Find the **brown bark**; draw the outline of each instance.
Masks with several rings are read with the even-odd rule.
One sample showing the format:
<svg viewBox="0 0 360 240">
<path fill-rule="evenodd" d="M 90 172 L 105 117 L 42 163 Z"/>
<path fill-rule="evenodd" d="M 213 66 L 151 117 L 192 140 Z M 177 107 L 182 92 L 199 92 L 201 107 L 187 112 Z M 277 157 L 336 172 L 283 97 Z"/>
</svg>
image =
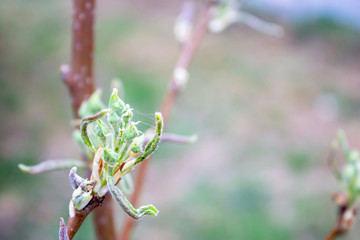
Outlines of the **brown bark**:
<svg viewBox="0 0 360 240">
<path fill-rule="evenodd" d="M 349 207 L 349 200 L 346 194 L 340 193 L 337 193 L 333 194 L 332 198 L 337 205 L 337 218 L 335 223 L 333 227 L 325 238 L 325 240 L 333 240 L 347 233 L 348 230 L 353 226 L 357 212 L 358 211 L 354 208 Z"/>
<path fill-rule="evenodd" d="M 71 61 L 70 67 L 62 66 L 61 71 L 62 77 L 68 89 L 70 94 L 74 118 L 79 118 L 78 111 L 83 101 L 88 99 L 94 91 L 95 85 L 93 65 L 94 53 L 94 32 L 95 14 L 96 0 L 73 0 L 72 23 L 72 38 Z M 111 209 L 111 197 L 104 195 L 108 197 L 103 206 L 97 209 L 94 214 L 94 222 L 98 239 L 105 240 L 112 240 L 115 238 L 115 234 L 113 222 L 113 217 Z M 94 197 L 91 202 L 87 205 L 83 211 L 76 211 L 76 215 L 68 220 L 67 226 L 69 238 L 72 239 L 75 234 L 88 214 L 102 203 L 103 199 L 100 200 L 96 197 Z"/>
<path fill-rule="evenodd" d="M 111 240 L 115 239 L 115 234 L 113 217 L 113 200 L 111 194 L 108 192 L 105 196 L 105 198 L 101 206 L 95 209 L 94 210 L 93 214 L 94 218 L 97 237 L 97 240 Z"/>
<path fill-rule="evenodd" d="M 72 33 L 71 65 L 68 73 L 64 79 L 70 93 L 72 103 L 73 115 L 78 119 L 78 111 L 83 101 L 89 98 L 94 91 L 95 87 L 93 71 L 94 40 L 94 30 L 95 0 L 73 0 Z"/>
<path fill-rule="evenodd" d="M 192 36 L 189 41 L 185 44 L 175 65 L 175 69 L 182 68 L 187 69 L 194 55 L 207 31 L 207 26 L 209 21 L 211 17 L 211 8 L 214 3 L 210 1 L 204 8 L 201 13 L 199 17 Z M 165 123 L 167 123 L 171 113 L 174 104 L 181 90 L 177 84 L 177 80 L 173 74 L 170 84 L 169 88 L 162 103 L 161 112 Z M 130 198 L 130 202 L 135 206 L 137 206 L 144 184 L 149 164 L 151 157 L 141 163 L 138 169 L 135 181 L 134 188 L 134 192 Z M 135 221 L 131 218 L 127 216 L 121 235 L 116 239 L 121 240 L 128 240 L 130 237 L 135 224 Z"/>
<path fill-rule="evenodd" d="M 69 239 L 73 239 L 74 236 L 82 224 L 85 219 L 88 215 L 88 214 L 102 203 L 103 199 L 93 198 L 85 208 L 81 211 L 75 210 L 75 216 L 68 219 L 67 228 L 67 233 L 69 237 Z"/>
</svg>

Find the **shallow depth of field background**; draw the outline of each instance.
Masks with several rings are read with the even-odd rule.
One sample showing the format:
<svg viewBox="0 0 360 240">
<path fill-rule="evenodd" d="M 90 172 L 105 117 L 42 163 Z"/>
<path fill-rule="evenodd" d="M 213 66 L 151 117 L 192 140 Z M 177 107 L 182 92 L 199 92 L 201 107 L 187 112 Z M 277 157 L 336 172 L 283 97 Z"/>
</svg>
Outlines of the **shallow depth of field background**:
<svg viewBox="0 0 360 240">
<path fill-rule="evenodd" d="M 282 15 L 272 8 L 260 9 L 259 4 L 248 2 L 245 7 L 263 18 L 281 23 L 286 29 L 286 35 L 280 39 L 264 35 L 239 24 L 220 34 L 207 35 L 190 68 L 190 81 L 184 94 L 179 98 L 167 127 L 168 131 L 186 134 L 198 133 L 199 139 L 194 145 L 162 144 L 153 157 L 141 203 L 153 203 L 160 211 L 158 218 L 146 217 L 138 225 L 132 239 L 238 239 L 251 240 L 322 239 L 335 221 L 335 207 L 329 196 L 340 189 L 326 163 L 331 141 L 340 127 L 347 132 L 352 146 L 360 148 L 360 67 L 360 35 L 356 28 L 359 24 L 350 25 L 320 11 L 305 12 L 297 19 Z M 0 202 L 0 239 L 57 239 L 59 217 L 68 218 L 68 204 L 72 191 L 67 178 L 68 172 L 55 172 L 34 176 L 22 174 L 17 167 L 18 163 L 34 164 L 47 159 L 75 158 L 79 156 L 79 150 L 72 140 L 70 97 L 59 77 L 59 65 L 69 62 L 71 10 L 70 1 L 40 0 L 5 0 L 0 3 Z M 96 32 L 96 84 L 103 89 L 103 98 L 106 102 L 111 90 L 110 81 L 114 76 L 122 79 L 125 89 L 125 101 L 137 110 L 134 117 L 145 122 L 140 126 L 145 130 L 153 121 L 152 113 L 158 110 L 166 89 L 179 49 L 172 35 L 173 24 L 181 5 L 181 1 L 103 1 L 98 1 Z M 88 218 L 76 239 L 93 239 L 92 218 Z M 344 239 L 358 239 L 360 221 Z M 125 215 L 117 206 L 116 214 L 119 231 Z M 340 12 L 355 9 L 348 0 L 338 7 Z"/>
</svg>

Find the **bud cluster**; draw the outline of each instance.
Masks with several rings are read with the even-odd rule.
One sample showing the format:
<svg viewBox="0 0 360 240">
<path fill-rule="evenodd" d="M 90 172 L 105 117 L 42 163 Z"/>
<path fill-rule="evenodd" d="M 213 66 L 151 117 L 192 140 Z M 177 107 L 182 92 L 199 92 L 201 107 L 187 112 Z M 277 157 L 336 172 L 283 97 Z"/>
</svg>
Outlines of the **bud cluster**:
<svg viewBox="0 0 360 240">
<path fill-rule="evenodd" d="M 111 178 L 111 182 L 116 186 L 123 176 L 133 169 L 136 165 L 151 155 L 156 149 L 160 140 L 163 128 L 163 121 L 161 113 L 155 113 L 155 135 L 145 145 L 144 140 L 144 134 L 136 128 L 138 123 L 132 121 L 133 117 L 133 112 L 129 105 L 124 103 L 117 95 L 117 89 L 114 89 L 109 102 L 109 108 L 103 110 L 92 116 L 86 117 L 81 121 L 80 130 L 82 141 L 94 154 L 91 179 L 89 180 L 84 180 L 77 176 L 73 169 L 70 173 L 70 180 L 75 190 L 73 193 L 72 202 L 77 210 L 83 209 L 89 202 L 95 194 L 99 197 L 104 196 L 109 189 L 108 184 L 108 178 Z"/>
<path fill-rule="evenodd" d="M 342 171 L 339 171 L 339 176 L 341 181 L 343 185 L 346 190 L 346 194 L 348 199 L 348 205 L 351 206 L 355 204 L 360 195 L 360 155 L 358 151 L 350 148 L 344 132 L 340 131 L 337 140 L 334 141 L 333 146 L 335 148 L 340 148 L 344 154 L 345 164 Z"/>
</svg>

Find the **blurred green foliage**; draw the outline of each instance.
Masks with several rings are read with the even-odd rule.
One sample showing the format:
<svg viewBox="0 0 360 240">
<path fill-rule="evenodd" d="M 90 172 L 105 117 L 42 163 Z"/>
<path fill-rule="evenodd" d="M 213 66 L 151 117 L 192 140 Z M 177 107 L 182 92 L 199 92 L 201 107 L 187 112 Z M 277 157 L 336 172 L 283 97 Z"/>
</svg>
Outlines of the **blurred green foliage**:
<svg viewBox="0 0 360 240">
<path fill-rule="evenodd" d="M 270 198 L 265 187 L 261 184 L 254 182 L 243 182 L 239 185 L 236 185 L 232 188 L 224 191 L 206 183 L 202 183 L 196 186 L 186 199 L 177 210 L 177 215 L 179 215 L 179 221 L 187 222 L 186 229 L 181 229 L 185 226 L 180 225 L 176 226 L 184 235 L 184 239 L 250 239 L 254 240 L 267 239 L 289 239 L 290 234 L 288 229 L 273 222 L 269 210 L 270 205 L 269 202 Z"/>
<path fill-rule="evenodd" d="M 286 151 L 285 157 L 288 161 L 288 165 L 291 170 L 296 173 L 301 173 L 309 170 L 313 165 L 314 159 L 314 155 L 313 157 L 314 152 L 309 150 L 310 149 L 305 148 L 293 147 L 295 148 L 289 147 Z"/>
</svg>

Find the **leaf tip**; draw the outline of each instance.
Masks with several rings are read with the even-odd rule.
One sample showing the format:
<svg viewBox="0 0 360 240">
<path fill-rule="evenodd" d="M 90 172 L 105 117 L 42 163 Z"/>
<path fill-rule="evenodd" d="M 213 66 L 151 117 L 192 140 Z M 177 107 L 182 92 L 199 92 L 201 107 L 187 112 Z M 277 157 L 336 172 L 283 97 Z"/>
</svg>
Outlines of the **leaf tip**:
<svg viewBox="0 0 360 240">
<path fill-rule="evenodd" d="M 23 164 L 18 164 L 18 167 L 22 172 L 30 174 L 31 172 L 31 167 L 28 166 Z"/>
</svg>

